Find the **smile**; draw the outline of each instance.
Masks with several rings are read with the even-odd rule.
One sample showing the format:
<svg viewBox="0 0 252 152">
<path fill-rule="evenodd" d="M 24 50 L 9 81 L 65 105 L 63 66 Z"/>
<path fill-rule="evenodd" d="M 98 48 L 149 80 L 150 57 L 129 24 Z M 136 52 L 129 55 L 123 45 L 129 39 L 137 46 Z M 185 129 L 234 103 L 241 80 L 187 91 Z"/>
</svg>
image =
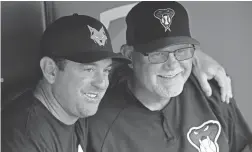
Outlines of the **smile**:
<svg viewBox="0 0 252 152">
<path fill-rule="evenodd" d="M 82 93 L 82 95 L 85 99 L 86 97 L 86 102 L 94 104 L 98 104 L 100 101 L 100 97 L 99 93 Z"/>
<path fill-rule="evenodd" d="M 98 98 L 98 94 L 92 93 L 84 93 L 84 95 L 90 98 L 94 98 L 94 100 L 97 96 Z"/>
<path fill-rule="evenodd" d="M 81 91 L 82 96 L 87 99 L 87 102 L 94 103 L 96 104 L 100 102 L 100 95 L 99 94 L 101 93 L 95 93 L 91 92 L 93 93 L 89 92 L 89 93 Z"/>
<path fill-rule="evenodd" d="M 175 77 L 181 73 L 179 72 L 180 73 L 166 75 L 158 75 L 158 77 L 165 79 L 171 79 Z"/>
</svg>

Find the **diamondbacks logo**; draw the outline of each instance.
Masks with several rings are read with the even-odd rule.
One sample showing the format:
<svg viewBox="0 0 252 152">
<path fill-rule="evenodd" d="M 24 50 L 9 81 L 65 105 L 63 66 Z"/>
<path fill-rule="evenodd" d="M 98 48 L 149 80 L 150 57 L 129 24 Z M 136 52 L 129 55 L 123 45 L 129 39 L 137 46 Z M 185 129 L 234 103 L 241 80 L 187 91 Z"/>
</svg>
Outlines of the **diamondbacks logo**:
<svg viewBox="0 0 252 152">
<path fill-rule="evenodd" d="M 104 46 L 106 42 L 107 38 L 105 31 L 103 27 L 98 31 L 94 28 L 90 27 L 92 26 L 87 25 L 90 31 L 91 35 L 91 36 L 90 38 L 94 40 L 94 42 L 98 44 L 100 46 Z"/>
<path fill-rule="evenodd" d="M 218 139 L 221 131 L 221 126 L 219 122 L 214 120 L 210 120 L 206 122 L 205 122 L 201 125 L 197 127 L 191 127 L 187 134 L 187 138 L 188 140 L 192 145 L 194 147 L 199 151 L 197 152 L 219 152 L 219 146 L 217 142 Z"/>
<path fill-rule="evenodd" d="M 165 9 L 159 9 L 154 12 L 154 17 L 160 20 L 160 22 L 163 26 L 165 29 L 165 33 L 167 30 L 171 31 L 170 27 L 172 22 L 172 19 L 175 14 L 175 11 L 173 9 L 169 8 Z"/>
</svg>

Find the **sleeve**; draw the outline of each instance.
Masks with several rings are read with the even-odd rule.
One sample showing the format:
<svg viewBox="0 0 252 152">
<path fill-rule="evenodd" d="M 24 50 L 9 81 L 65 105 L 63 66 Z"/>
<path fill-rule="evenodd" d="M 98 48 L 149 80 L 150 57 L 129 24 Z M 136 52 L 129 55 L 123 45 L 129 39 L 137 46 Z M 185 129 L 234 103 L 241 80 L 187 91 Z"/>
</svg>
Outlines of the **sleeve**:
<svg viewBox="0 0 252 152">
<path fill-rule="evenodd" d="M 232 101 L 230 103 L 228 113 L 229 117 L 228 118 L 227 117 L 228 121 L 233 121 L 228 123 L 231 125 L 228 130 L 229 132 L 229 138 L 230 148 L 232 151 L 233 152 L 252 152 L 252 134 L 250 129 L 237 106 L 235 101 L 233 98 Z"/>
<path fill-rule="evenodd" d="M 43 140 L 37 136 L 36 136 L 39 131 L 32 131 L 32 127 L 27 129 L 27 124 L 22 122 L 27 122 L 28 120 L 26 114 L 21 113 L 23 114 L 18 113 L 14 114 L 13 110 L 9 111 L 7 110 L 9 109 L 4 109 L 2 112 L 2 124 L 1 133 L 2 131 L 1 138 L 1 148 L 2 152 L 49 152 L 50 150 L 46 147 L 44 143 L 42 143 Z M 12 115 L 8 113 L 12 113 L 14 115 Z"/>
<path fill-rule="evenodd" d="M 2 152 L 47 152 L 47 150 L 41 147 L 38 147 L 38 145 L 36 141 L 29 139 L 29 137 L 28 137 L 19 131 L 16 130 L 11 134 L 4 132 L 2 138 L 2 143 L 1 148 Z"/>
</svg>

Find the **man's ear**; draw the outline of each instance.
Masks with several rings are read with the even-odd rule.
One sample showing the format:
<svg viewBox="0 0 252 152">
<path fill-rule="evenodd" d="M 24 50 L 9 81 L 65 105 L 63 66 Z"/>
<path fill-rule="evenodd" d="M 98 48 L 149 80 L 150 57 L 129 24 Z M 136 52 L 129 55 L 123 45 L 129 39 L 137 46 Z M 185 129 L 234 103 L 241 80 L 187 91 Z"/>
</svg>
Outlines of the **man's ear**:
<svg viewBox="0 0 252 152">
<path fill-rule="evenodd" d="M 47 57 L 43 57 L 40 61 L 40 65 L 44 78 L 51 84 L 53 84 L 55 81 L 56 75 L 58 71 L 58 68 L 55 62 L 51 58 Z"/>
<path fill-rule="evenodd" d="M 131 60 L 132 61 L 132 57 L 134 49 L 134 47 L 132 46 L 130 46 L 126 44 L 124 44 L 123 46 L 122 44 L 120 51 L 123 56 Z M 131 64 L 128 65 L 130 66 L 128 67 L 133 68 L 132 62 Z"/>
</svg>

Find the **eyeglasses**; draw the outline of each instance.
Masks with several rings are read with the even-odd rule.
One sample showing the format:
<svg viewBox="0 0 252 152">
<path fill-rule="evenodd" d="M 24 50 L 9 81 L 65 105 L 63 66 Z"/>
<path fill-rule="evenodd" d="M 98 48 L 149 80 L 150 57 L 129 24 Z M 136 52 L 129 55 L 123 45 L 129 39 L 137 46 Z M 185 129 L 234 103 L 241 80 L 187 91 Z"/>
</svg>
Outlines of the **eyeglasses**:
<svg viewBox="0 0 252 152">
<path fill-rule="evenodd" d="M 166 51 L 160 51 L 148 53 L 141 52 L 139 52 L 145 56 L 148 56 L 148 59 L 150 63 L 155 64 L 164 63 L 168 60 L 170 52 L 171 53 L 173 53 L 176 59 L 176 60 L 180 61 L 187 60 L 193 57 L 194 55 L 195 50 L 195 46 L 194 45 L 191 47 L 187 47 L 178 49 L 172 52 Z"/>
</svg>

